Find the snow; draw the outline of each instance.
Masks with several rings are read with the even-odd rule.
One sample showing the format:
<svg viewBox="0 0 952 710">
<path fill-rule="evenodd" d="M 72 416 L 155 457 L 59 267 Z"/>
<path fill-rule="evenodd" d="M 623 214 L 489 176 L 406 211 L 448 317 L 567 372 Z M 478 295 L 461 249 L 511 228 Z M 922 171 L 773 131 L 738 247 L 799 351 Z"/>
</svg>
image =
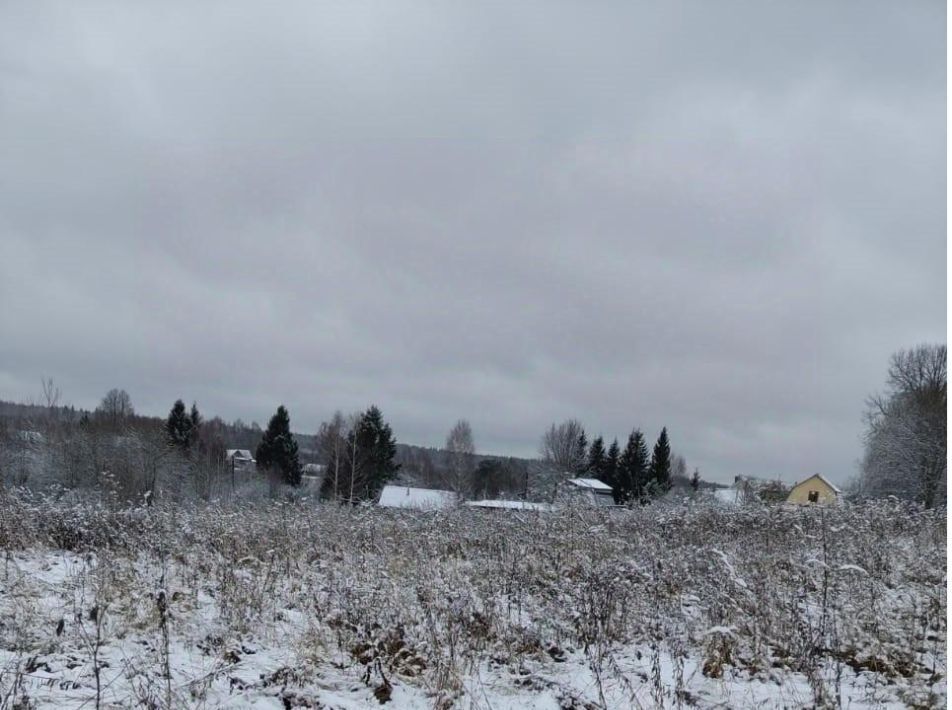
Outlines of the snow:
<svg viewBox="0 0 952 710">
<path fill-rule="evenodd" d="M 102 707 L 253 708 L 313 707 L 370 708 L 388 694 L 390 708 L 539 708 L 720 707 L 944 707 L 946 662 L 945 513 L 892 505 L 815 510 L 777 508 L 727 509 L 708 504 L 607 509 L 570 507 L 544 515 L 486 515 L 464 506 L 420 516 L 409 511 L 277 503 L 258 506 L 126 509 L 17 498 L 0 492 L 0 688 L 10 707 L 97 707 L 95 669 L 99 667 Z M 162 591 L 169 610 L 164 630 L 157 604 Z M 531 510 L 524 501 L 481 501 Z"/>
<path fill-rule="evenodd" d="M 226 452 L 226 459 L 230 460 L 234 459 L 252 461 L 253 457 L 250 450 L 242 449 L 228 449 Z"/>
<path fill-rule="evenodd" d="M 476 501 L 468 501 L 464 504 L 469 507 L 477 508 L 498 509 L 507 509 L 522 510 L 542 512 L 549 512 L 553 510 L 553 506 L 546 503 L 504 500 L 480 500 Z"/>
<path fill-rule="evenodd" d="M 378 504 L 382 507 L 395 508 L 436 509 L 443 509 L 451 507 L 456 504 L 456 495 L 450 491 L 390 485 L 386 485 L 381 492 Z"/>
<path fill-rule="evenodd" d="M 574 478 L 569 480 L 569 483 L 580 488 L 591 489 L 598 491 L 605 491 L 609 493 L 613 490 L 611 487 L 599 480 L 588 478 Z"/>
<path fill-rule="evenodd" d="M 738 501 L 738 491 L 732 487 L 727 488 L 718 488 L 713 491 L 714 496 L 719 502 L 729 504 L 736 504 Z"/>
<path fill-rule="evenodd" d="M 828 485 L 832 490 L 838 494 L 842 493 L 841 489 L 836 485 L 827 479 L 826 477 L 819 473 L 814 476 L 819 479 Z"/>
</svg>

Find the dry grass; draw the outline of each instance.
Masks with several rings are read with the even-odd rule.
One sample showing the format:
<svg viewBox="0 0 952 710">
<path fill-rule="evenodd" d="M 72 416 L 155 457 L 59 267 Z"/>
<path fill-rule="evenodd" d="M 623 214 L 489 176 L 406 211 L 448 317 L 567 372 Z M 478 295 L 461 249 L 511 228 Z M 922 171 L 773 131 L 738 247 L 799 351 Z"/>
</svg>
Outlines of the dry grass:
<svg viewBox="0 0 952 710">
<path fill-rule="evenodd" d="M 516 678 L 525 663 L 558 664 L 573 656 L 585 658 L 599 688 L 594 698 L 563 701 L 611 705 L 602 691 L 609 683 L 636 698 L 643 687 L 655 702 L 678 705 L 696 702 L 684 682 L 684 659 L 692 659 L 711 682 L 729 676 L 768 679 L 787 672 L 805 674 L 818 705 L 838 705 L 845 674 L 858 674 L 907 703 L 943 703 L 931 690 L 945 673 L 946 613 L 946 515 L 893 502 L 825 510 L 774 508 L 727 510 L 701 505 L 620 510 L 575 509 L 549 515 L 462 510 L 427 514 L 295 504 L 134 509 L 70 503 L 13 492 L 0 497 L 0 544 L 9 565 L 38 550 L 65 550 L 76 554 L 58 606 L 40 602 L 45 592 L 8 570 L 1 598 L 0 646 L 11 660 L 0 680 L 0 708 L 30 697 L 23 684 L 29 659 L 73 657 L 88 667 L 87 697 L 117 674 L 100 666 L 104 650 L 134 636 L 152 644 L 125 672 L 126 703 L 159 707 L 200 705 L 217 682 L 247 683 L 228 671 L 268 640 L 293 647 L 294 662 L 254 682 L 308 707 L 307 690 L 325 665 L 355 672 L 382 702 L 401 684 L 425 690 L 435 706 L 449 706 L 467 693 L 467 680 L 487 668 L 503 668 Z M 215 662 L 209 677 L 191 677 L 169 660 L 177 648 L 188 648 Z M 641 648 L 653 669 L 642 676 L 622 668 L 620 653 Z M 661 654 L 673 660 L 672 679 L 661 680 Z M 58 634 L 56 614 L 67 622 Z"/>
</svg>

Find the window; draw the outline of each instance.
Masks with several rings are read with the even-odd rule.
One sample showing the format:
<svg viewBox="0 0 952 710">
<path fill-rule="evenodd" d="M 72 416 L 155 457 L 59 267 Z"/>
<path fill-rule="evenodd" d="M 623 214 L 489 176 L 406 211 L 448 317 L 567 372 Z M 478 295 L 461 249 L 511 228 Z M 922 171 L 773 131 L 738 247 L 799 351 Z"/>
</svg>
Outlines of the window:
<svg viewBox="0 0 952 710">
<path fill-rule="evenodd" d="M 812 503 L 817 503 L 819 500 L 819 491 L 810 491 L 808 495 L 808 501 Z"/>
</svg>

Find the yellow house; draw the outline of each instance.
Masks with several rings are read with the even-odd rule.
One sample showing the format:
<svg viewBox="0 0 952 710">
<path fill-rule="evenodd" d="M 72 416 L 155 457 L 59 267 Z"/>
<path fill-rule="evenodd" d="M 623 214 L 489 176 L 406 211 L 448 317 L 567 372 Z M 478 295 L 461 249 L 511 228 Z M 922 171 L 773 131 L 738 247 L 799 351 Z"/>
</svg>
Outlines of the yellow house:
<svg viewBox="0 0 952 710">
<path fill-rule="evenodd" d="M 787 498 L 787 502 L 799 505 L 822 504 L 834 504 L 839 502 L 841 493 L 840 489 L 818 473 L 794 485 Z"/>
</svg>

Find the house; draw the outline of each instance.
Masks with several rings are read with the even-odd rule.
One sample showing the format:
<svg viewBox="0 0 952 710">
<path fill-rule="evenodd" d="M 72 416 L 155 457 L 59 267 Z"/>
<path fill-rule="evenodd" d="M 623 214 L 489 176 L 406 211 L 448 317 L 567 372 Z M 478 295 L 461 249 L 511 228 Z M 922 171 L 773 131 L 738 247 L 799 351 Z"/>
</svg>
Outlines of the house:
<svg viewBox="0 0 952 710">
<path fill-rule="evenodd" d="M 438 510 L 447 509 L 456 504 L 456 494 L 450 491 L 434 489 L 427 489 L 395 485 L 385 485 L 378 501 L 378 506 L 392 508 L 407 508 L 421 510 Z"/>
<path fill-rule="evenodd" d="M 835 504 L 841 501 L 841 490 L 821 474 L 817 473 L 794 486 L 786 499 L 788 503 L 799 505 L 822 504 Z"/>
<path fill-rule="evenodd" d="M 585 478 L 573 478 L 568 481 L 567 493 L 575 499 L 583 501 L 591 505 L 600 506 L 614 506 L 613 490 L 610 486 L 597 479 Z"/>
<path fill-rule="evenodd" d="M 554 509 L 552 505 L 545 503 L 505 500 L 490 500 L 469 501 L 465 503 L 466 506 L 479 509 L 496 510 L 516 510 L 540 512 L 550 512 Z"/>
<path fill-rule="evenodd" d="M 246 467 L 249 467 L 255 464 L 255 460 L 249 450 L 245 449 L 227 449 L 225 458 L 226 464 L 231 466 L 235 470 L 240 470 Z"/>
</svg>

